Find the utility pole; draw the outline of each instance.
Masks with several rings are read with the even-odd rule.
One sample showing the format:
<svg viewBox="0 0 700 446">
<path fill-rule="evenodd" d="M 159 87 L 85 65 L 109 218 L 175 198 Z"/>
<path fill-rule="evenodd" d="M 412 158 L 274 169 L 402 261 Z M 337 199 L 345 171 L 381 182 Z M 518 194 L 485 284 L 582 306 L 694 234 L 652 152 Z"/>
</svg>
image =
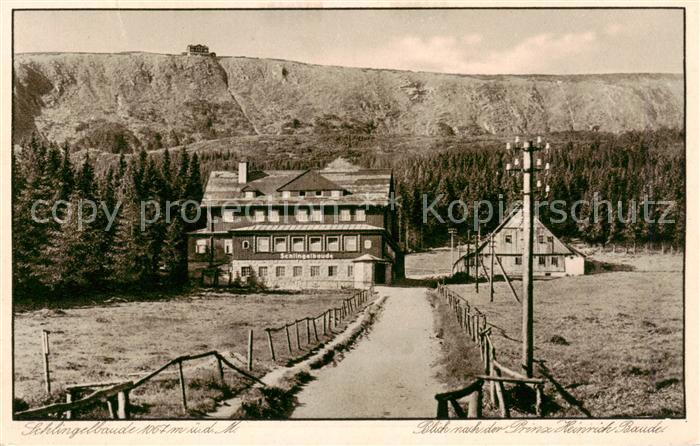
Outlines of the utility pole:
<svg viewBox="0 0 700 446">
<path fill-rule="evenodd" d="M 456 228 L 450 228 L 449 227 L 448 232 L 450 235 L 450 260 L 451 258 L 450 267 L 450 275 L 452 275 L 452 273 L 454 266 L 454 237 L 456 232 Z"/>
<path fill-rule="evenodd" d="M 467 231 L 467 238 L 466 257 L 465 255 L 466 263 L 466 271 L 467 275 L 466 280 L 467 278 L 467 283 L 469 282 L 470 274 L 470 264 L 469 264 L 471 260 L 469 258 L 470 254 L 471 236 L 471 232 L 468 228 Z"/>
<path fill-rule="evenodd" d="M 477 240 L 475 248 L 475 290 L 478 295 L 479 291 L 479 275 L 480 253 L 479 247 L 480 243 L 480 233 L 481 235 L 480 226 L 480 222 L 477 226 Z"/>
<path fill-rule="evenodd" d="M 494 261 L 495 251 L 495 240 L 492 233 L 490 240 L 490 268 L 489 272 L 490 276 L 490 302 L 494 302 L 494 286 L 493 282 L 494 278 Z"/>
<path fill-rule="evenodd" d="M 536 145 L 527 140 L 518 148 L 520 138 L 516 138 L 514 147 L 521 150 L 523 155 L 522 168 L 520 168 L 517 154 L 514 163 L 514 169 L 509 162 L 506 167 L 507 171 L 523 172 L 523 206 L 522 210 L 523 218 L 523 272 L 522 276 L 523 284 L 522 315 L 522 366 L 526 376 L 533 377 L 533 352 L 534 348 L 533 321 L 533 248 L 534 241 L 533 234 L 534 219 L 533 212 L 533 174 L 541 169 L 541 160 L 537 159 L 537 165 L 533 166 L 532 158 L 534 153 L 544 149 L 548 152 L 550 147 L 548 143 L 542 148 L 542 139 L 538 136 Z M 549 162 L 544 169 L 548 174 L 549 168 Z M 507 143 L 507 149 L 511 150 L 511 144 Z M 544 192 L 549 193 L 549 185 Z M 538 187 L 542 183 L 538 181 Z"/>
</svg>

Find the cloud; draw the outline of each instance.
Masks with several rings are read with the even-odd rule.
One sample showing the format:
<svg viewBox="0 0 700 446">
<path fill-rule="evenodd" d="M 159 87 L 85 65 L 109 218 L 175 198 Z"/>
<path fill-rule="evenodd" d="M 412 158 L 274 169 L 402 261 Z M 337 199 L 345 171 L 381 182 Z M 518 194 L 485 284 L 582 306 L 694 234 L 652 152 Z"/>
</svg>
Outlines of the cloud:
<svg viewBox="0 0 700 446">
<path fill-rule="evenodd" d="M 597 37 L 595 32 L 557 34 L 543 33 L 528 38 L 511 48 L 499 51 L 494 51 L 477 60 L 465 61 L 462 72 L 467 73 L 494 74 L 509 73 L 560 73 L 571 72 L 571 63 L 575 58 L 589 55 L 594 52 Z"/>
<path fill-rule="evenodd" d="M 459 36 L 436 35 L 427 37 L 407 36 L 396 38 L 379 47 L 356 54 L 351 60 L 345 59 L 343 64 L 357 66 L 422 71 L 471 74 L 514 74 L 575 72 L 576 68 L 571 63 L 575 58 L 594 54 L 597 42 L 597 34 L 591 31 L 576 33 L 542 33 L 531 36 L 507 48 L 495 50 L 484 49 L 484 36 L 476 33 Z M 339 63 L 334 60 L 324 62 Z"/>
</svg>

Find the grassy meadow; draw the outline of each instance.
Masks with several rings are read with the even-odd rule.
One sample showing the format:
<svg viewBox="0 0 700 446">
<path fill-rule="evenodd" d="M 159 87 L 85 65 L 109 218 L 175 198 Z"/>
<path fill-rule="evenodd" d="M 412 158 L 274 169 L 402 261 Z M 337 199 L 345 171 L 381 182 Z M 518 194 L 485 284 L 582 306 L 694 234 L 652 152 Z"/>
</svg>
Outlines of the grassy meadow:
<svg viewBox="0 0 700 446">
<path fill-rule="evenodd" d="M 14 319 L 15 396 L 31 407 L 65 399 L 64 386 L 77 383 L 136 380 L 178 356 L 217 350 L 237 366 L 245 369 L 248 331 L 252 329 L 254 334 L 253 374 L 261 376 L 273 366 L 264 327 L 277 327 L 301 318 L 315 316 L 330 308 L 340 306 L 340 300 L 350 296 L 350 292 L 334 290 L 294 294 L 232 294 L 224 292 L 191 292 L 163 300 L 149 301 L 119 301 L 109 304 L 60 309 L 56 308 L 16 312 Z M 248 382 L 226 367 L 224 386 L 217 381 L 216 362 L 212 357 L 184 363 L 184 370 L 187 383 L 188 414 L 183 413 L 176 365 L 130 394 L 134 417 L 170 417 L 197 416 L 213 409 L 217 400 L 228 398 Z M 50 331 L 52 398 L 44 394 L 41 337 L 42 329 Z M 285 334 L 281 332 L 274 335 L 275 351 L 279 365 L 291 359 L 287 351 Z M 293 356 L 301 356 L 317 345 L 312 335 L 312 343 L 307 346 L 305 325 L 301 331 L 301 352 L 294 347 Z M 319 323 L 319 338 L 323 342 L 322 327 Z M 105 414 L 91 412 L 88 416 L 99 417 Z M 292 329 L 293 344 L 297 343 Z"/>
<path fill-rule="evenodd" d="M 554 380 L 547 380 L 546 393 L 549 398 L 546 417 L 679 417 L 684 415 L 683 386 L 683 259 L 681 255 L 603 253 L 591 251 L 588 259 L 609 265 L 612 271 L 582 276 L 535 281 L 534 312 L 535 361 L 542 361 L 546 371 Z M 495 302 L 489 302 L 489 284 L 482 284 L 477 295 L 474 284 L 449 286 L 487 315 L 487 321 L 493 325 L 492 335 L 499 361 L 517 371 L 521 353 L 521 311 L 504 282 L 495 281 Z M 513 283 L 520 296 L 522 287 L 520 280 Z"/>
</svg>

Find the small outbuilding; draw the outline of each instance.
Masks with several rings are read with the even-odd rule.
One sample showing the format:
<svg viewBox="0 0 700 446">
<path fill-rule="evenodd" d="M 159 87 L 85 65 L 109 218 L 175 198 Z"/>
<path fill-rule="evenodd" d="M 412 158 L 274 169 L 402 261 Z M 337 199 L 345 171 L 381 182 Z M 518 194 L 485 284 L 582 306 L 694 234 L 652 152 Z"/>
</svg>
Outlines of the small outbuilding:
<svg viewBox="0 0 700 446">
<path fill-rule="evenodd" d="M 469 266 L 473 272 L 477 261 L 477 252 L 481 257 L 485 265 L 490 265 L 491 248 L 489 244 L 492 239 L 494 240 L 493 252 L 509 276 L 522 276 L 523 254 L 523 217 L 521 208 L 515 208 L 492 233 L 484 237 L 476 250 L 460 257 L 454 264 L 452 270 L 453 274 L 466 271 Z M 570 276 L 583 275 L 585 271 L 585 255 L 557 238 L 535 215 L 533 229 L 534 242 L 533 247 L 533 275 L 538 276 Z M 496 271 L 500 270 L 496 265 Z"/>
</svg>

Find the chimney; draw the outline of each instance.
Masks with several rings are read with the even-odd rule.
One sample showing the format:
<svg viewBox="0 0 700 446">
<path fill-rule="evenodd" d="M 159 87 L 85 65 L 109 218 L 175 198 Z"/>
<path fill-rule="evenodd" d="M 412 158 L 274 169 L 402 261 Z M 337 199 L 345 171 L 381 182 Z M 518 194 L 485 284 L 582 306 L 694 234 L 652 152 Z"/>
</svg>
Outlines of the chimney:
<svg viewBox="0 0 700 446">
<path fill-rule="evenodd" d="M 244 184 L 248 182 L 248 162 L 246 161 L 242 161 L 238 163 L 238 183 L 240 184 Z"/>
</svg>

